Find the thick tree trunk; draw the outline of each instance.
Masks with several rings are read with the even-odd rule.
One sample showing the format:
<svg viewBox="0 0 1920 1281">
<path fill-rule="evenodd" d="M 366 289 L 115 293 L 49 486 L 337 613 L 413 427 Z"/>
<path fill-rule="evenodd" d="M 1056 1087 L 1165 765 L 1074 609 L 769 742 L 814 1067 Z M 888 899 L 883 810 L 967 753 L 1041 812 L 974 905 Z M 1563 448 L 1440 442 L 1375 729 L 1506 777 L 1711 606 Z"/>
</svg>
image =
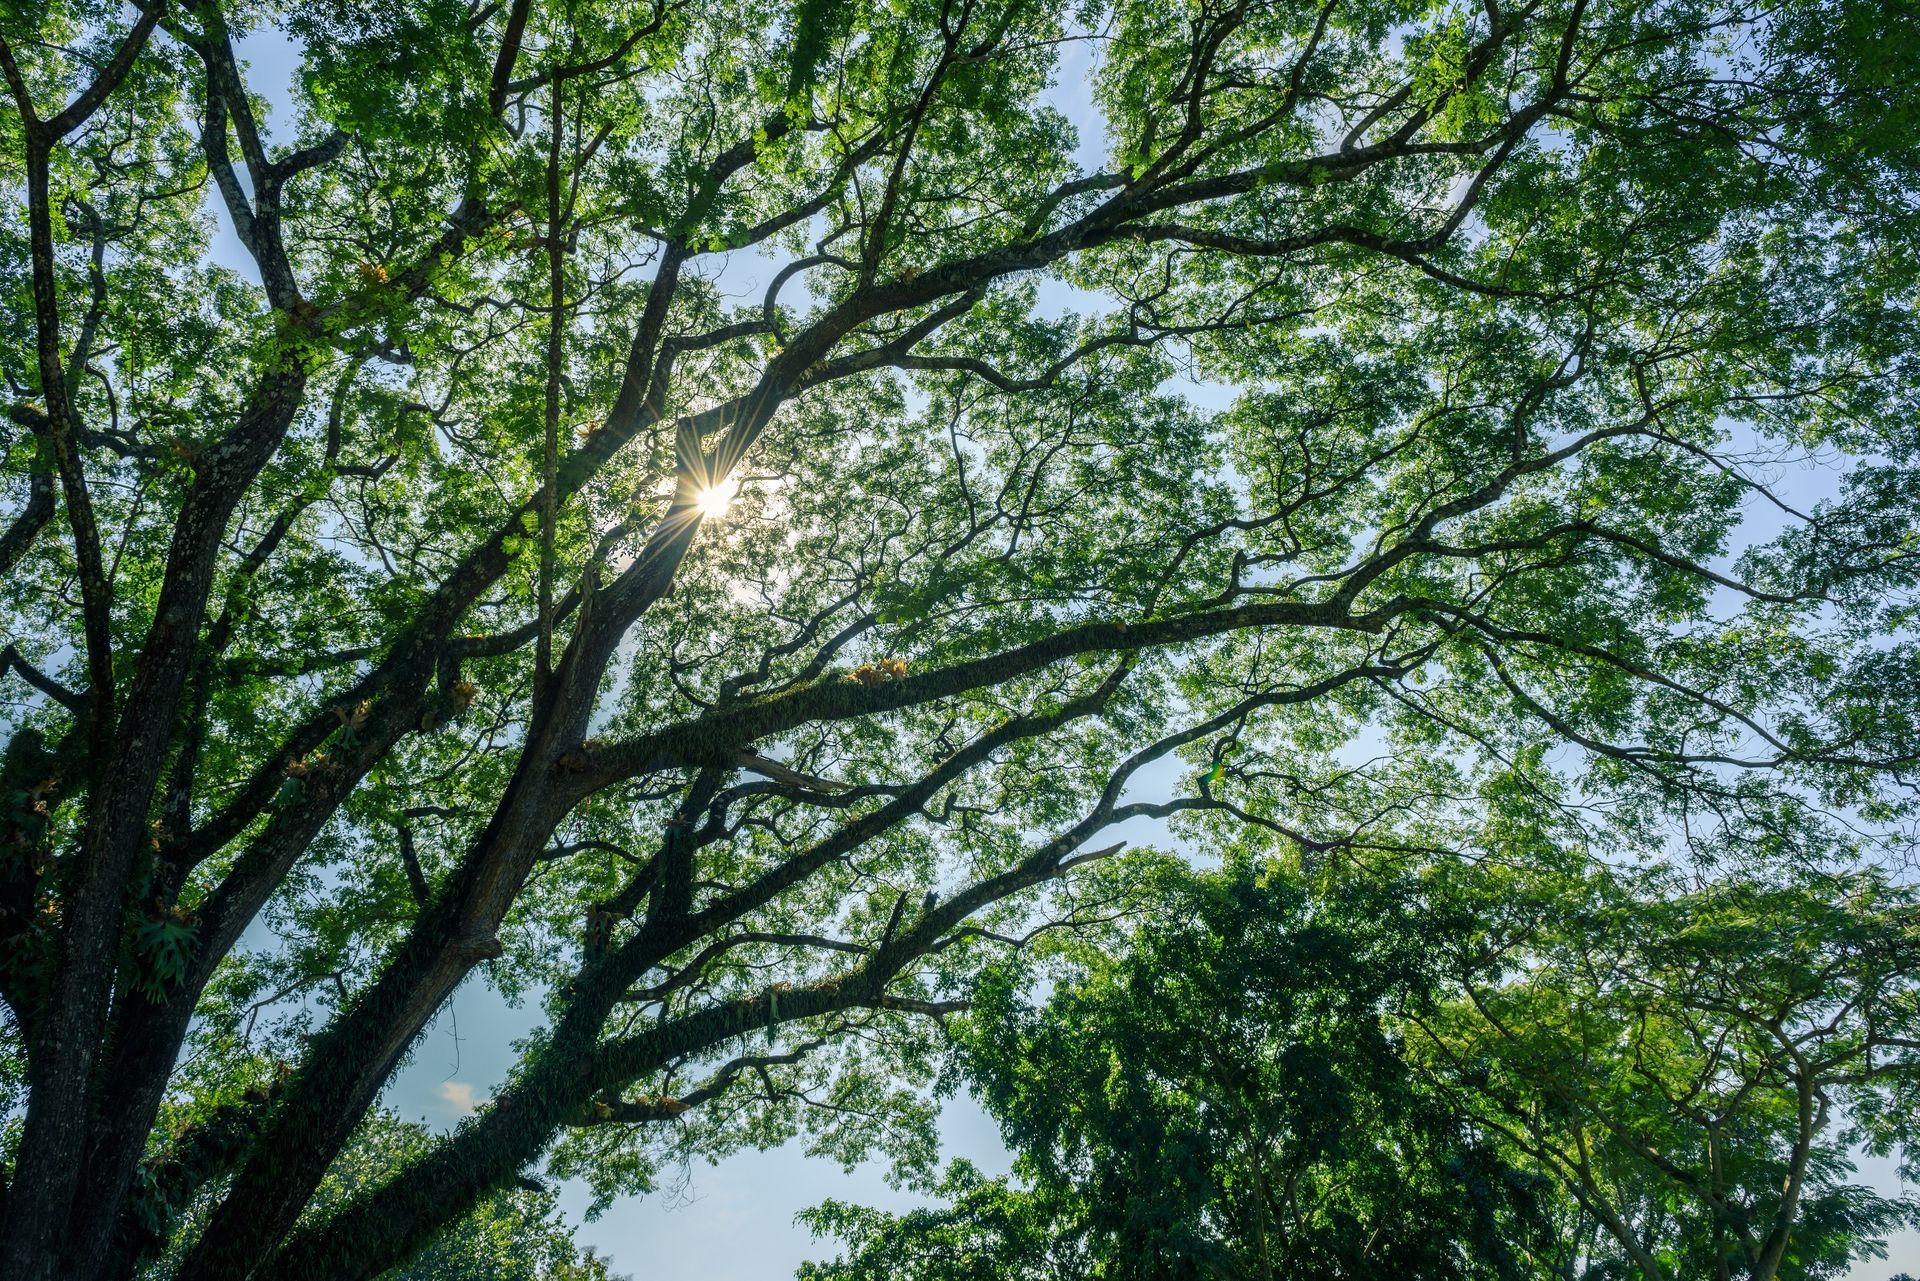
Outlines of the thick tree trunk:
<svg viewBox="0 0 1920 1281">
<path fill-rule="evenodd" d="M 174 526 L 167 572 L 124 707 L 108 743 L 94 742 L 110 754 L 94 761 L 86 833 L 68 876 L 56 972 L 41 1036 L 33 1048 L 29 1068 L 31 1092 L 0 1251 L 0 1275 L 25 1281 L 52 1281 L 62 1254 L 77 1247 L 87 1259 L 102 1257 L 110 1239 L 101 1228 L 85 1240 L 70 1235 L 91 1133 L 88 1119 L 99 1056 L 105 1045 L 112 983 L 121 958 L 121 934 L 135 869 L 148 845 L 151 807 L 213 581 L 220 542 L 240 497 L 277 447 L 302 403 L 306 374 L 296 359 L 259 385 L 252 408 L 206 455 Z M 132 1160 L 121 1159 L 122 1171 L 105 1177 L 105 1186 L 123 1190 L 132 1177 Z M 127 1116 L 126 1125 L 145 1130 L 138 1116 Z"/>
</svg>

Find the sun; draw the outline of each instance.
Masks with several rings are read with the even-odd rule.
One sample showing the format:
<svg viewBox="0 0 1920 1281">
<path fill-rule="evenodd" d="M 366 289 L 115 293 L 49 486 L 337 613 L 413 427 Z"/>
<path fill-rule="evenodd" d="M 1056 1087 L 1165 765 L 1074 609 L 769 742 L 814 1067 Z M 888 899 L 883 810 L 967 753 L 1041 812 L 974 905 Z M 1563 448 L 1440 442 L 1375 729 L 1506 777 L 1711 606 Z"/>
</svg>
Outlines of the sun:
<svg viewBox="0 0 1920 1281">
<path fill-rule="evenodd" d="M 739 488 L 739 481 L 732 477 L 728 477 L 711 486 L 703 489 L 695 497 L 695 505 L 702 517 L 717 519 L 725 516 Z"/>
</svg>

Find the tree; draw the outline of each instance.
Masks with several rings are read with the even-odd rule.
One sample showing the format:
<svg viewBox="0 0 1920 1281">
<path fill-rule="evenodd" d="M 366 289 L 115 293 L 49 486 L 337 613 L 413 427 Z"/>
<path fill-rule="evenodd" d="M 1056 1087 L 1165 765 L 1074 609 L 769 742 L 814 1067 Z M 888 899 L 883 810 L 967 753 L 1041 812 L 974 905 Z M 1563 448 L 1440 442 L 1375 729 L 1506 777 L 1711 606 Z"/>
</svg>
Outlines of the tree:
<svg viewBox="0 0 1920 1281">
<path fill-rule="evenodd" d="M 1920 1208 L 1844 1182 L 1854 1144 L 1911 1150 L 1915 1141 L 1909 1104 L 1920 1070 L 1916 996 L 1920 996 L 1920 900 L 1873 874 L 1757 884 L 1743 877 L 1689 886 L 1671 874 L 1559 868 L 1544 857 L 1485 886 L 1501 905 L 1480 904 L 1480 929 L 1460 931 L 1452 957 L 1462 990 L 1453 1004 L 1419 1019 L 1422 1055 L 1466 1110 L 1566 1188 L 1637 1274 L 1651 1281 L 1683 1276 L 1770 1280 L 1839 1276 L 1892 1227 L 1915 1222 Z"/>
<path fill-rule="evenodd" d="M 1074 887 L 1110 826 L 1152 815 L 1279 844 L 1312 864 L 1447 851 L 1450 818 L 1569 775 L 1624 815 L 1591 848 L 1658 829 L 1726 857 L 1861 861 L 1899 833 L 1914 757 L 1914 141 L 1911 13 L 1858 0 L 1288 4 L 978 1 L 347 3 L 44 0 L 0 17 L 6 191 L 26 218 L 0 224 L 10 519 L 1 536 L 9 709 L 0 889 L 1 1080 L 10 1092 L 0 1273 L 29 1280 L 127 1276 L 151 1242 L 137 1229 L 208 1197 L 179 1277 L 367 1277 L 404 1258 L 543 1159 L 614 1192 L 643 1185 L 660 1148 L 775 1140 L 815 1116 L 849 1159 L 876 1143 L 925 1155 L 912 1088 L 931 1071 L 929 1025 L 965 1002 L 970 976 L 1041 923 L 1068 927 L 1107 910 Z M 313 1197 L 429 1019 L 473 975 L 545 1002 L 548 1023 L 485 1112 L 320 1214 Z M 273 130 L 241 54 L 260 32 L 284 35 L 299 63 L 291 117 Z M 1050 105 L 1064 50 L 1086 51 L 1105 151 Z M 1770 488 L 1766 462 L 1808 451 L 1831 466 L 1831 495 L 1799 507 Z M 217 1135 L 155 1124 L 180 1092 L 208 1100 Z M 1780 538 L 1739 535 L 1744 498 L 1783 503 Z M 1191 768 L 1171 798 L 1127 792 L 1162 757 Z M 1179 374 L 1238 389 L 1218 413 L 1183 397 Z M 211 247 L 228 226 L 247 262 L 236 272 Z M 719 271 L 760 264 L 744 303 Z"/>
<path fill-rule="evenodd" d="M 991 1180 L 958 1162 L 929 1208 L 893 1215 L 828 1201 L 804 1216 L 818 1233 L 848 1240 L 846 1256 L 800 1273 L 824 1281 L 993 1277 L 1599 1277 L 1829 1278 L 1883 1252 L 1887 1231 L 1920 1222 L 1920 1206 L 1845 1180 L 1858 1144 L 1911 1160 L 1920 978 L 1915 892 L 1872 874 L 1762 885 L 1741 874 L 1689 886 L 1669 873 L 1602 870 L 1546 852 L 1491 868 L 1460 863 L 1413 878 L 1366 875 L 1311 893 L 1269 864 L 1169 882 L 1120 937 L 1064 946 L 1048 968 L 1052 992 L 1036 1007 L 1015 975 L 996 973 L 957 1028 L 960 1072 L 1001 1124 L 1016 1178 Z"/>
<path fill-rule="evenodd" d="M 1423 1085 L 1399 1047 L 1395 1014 L 1433 998 L 1432 938 L 1408 913 L 1415 902 L 1405 889 L 1357 883 L 1317 901 L 1287 878 L 1243 864 L 1223 874 L 1172 880 L 1118 946 L 1078 947 L 1056 961 L 1054 989 L 1042 1006 L 1027 1005 L 1015 975 L 995 974 L 959 1031 L 961 1073 L 1000 1123 L 1022 1185 L 982 1180 L 965 1166 L 949 1173 L 942 1208 L 889 1217 L 830 1203 L 806 1215 L 816 1229 L 852 1239 L 851 1258 L 802 1276 L 947 1280 L 962 1277 L 1323 1277 L 1516 1278 L 1552 1275 L 1534 1261 L 1561 1256 L 1548 1181 L 1508 1164 L 1492 1142 Z"/>
</svg>

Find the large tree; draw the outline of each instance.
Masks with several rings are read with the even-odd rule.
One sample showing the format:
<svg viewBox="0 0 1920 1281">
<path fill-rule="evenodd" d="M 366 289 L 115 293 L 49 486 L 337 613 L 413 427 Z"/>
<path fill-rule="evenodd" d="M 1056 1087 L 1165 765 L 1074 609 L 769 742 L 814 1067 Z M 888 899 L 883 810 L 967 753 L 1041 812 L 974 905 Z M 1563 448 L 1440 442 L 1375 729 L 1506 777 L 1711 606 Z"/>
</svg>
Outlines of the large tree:
<svg viewBox="0 0 1920 1281">
<path fill-rule="evenodd" d="M 1915 1222 L 1917 1205 L 1848 1181 L 1855 1145 L 1899 1150 L 1909 1166 L 1920 1149 L 1912 1103 L 1920 1065 L 1920 896 L 1873 873 L 1755 879 L 1746 874 L 1691 881 L 1667 869 L 1593 869 L 1539 853 L 1467 890 L 1462 923 L 1439 949 L 1458 988 L 1451 1001 L 1412 1015 L 1409 1038 L 1424 1069 L 1459 1109 L 1565 1191 L 1592 1226 L 1590 1251 L 1645 1281 L 1690 1277 L 1748 1281 L 1836 1277 L 1892 1228 Z"/>
<path fill-rule="evenodd" d="M 1235 860 L 1222 874 L 1167 873 L 1115 932 L 1062 934 L 977 985 L 972 1010 L 956 1024 L 956 1071 L 993 1113 L 1015 1158 L 1013 1177 L 992 1180 L 957 1162 L 936 1188 L 944 1203 L 895 1215 L 830 1201 L 802 1215 L 818 1233 L 845 1237 L 849 1250 L 801 1276 L 848 1281 L 1014 1278 L 1424 1278 L 1816 1281 L 1883 1254 L 1888 1232 L 1920 1222 L 1920 1202 L 1850 1181 L 1856 1145 L 1920 1156 L 1911 1096 L 1920 1084 L 1920 895 L 1871 873 L 1780 883 L 1737 871 L 1694 886 L 1666 872 L 1614 873 L 1533 849 L 1501 867 L 1346 877 L 1306 890 L 1272 861 Z M 1030 1002 L 1025 968 L 1038 962 L 1051 981 L 1046 1001 Z"/>
<path fill-rule="evenodd" d="M 848 1281 L 1077 1278 L 1420 1278 L 1424 1281 L 1525 1281 L 1552 1276 L 1579 1251 L 1563 1236 L 1551 1181 L 1507 1158 L 1494 1135 L 1427 1085 L 1403 1052 L 1396 1017 L 1435 1001 L 1441 975 L 1435 925 L 1410 882 L 1362 877 L 1312 895 L 1273 865 L 1241 863 L 1218 875 L 1166 871 L 1118 938 L 1052 935 L 1048 1000 L 1029 1004 L 1022 957 L 978 984 L 973 1009 L 956 1025 L 959 1069 L 997 1120 L 1016 1159 L 1016 1180 L 990 1180 L 957 1163 L 940 1188 L 949 1203 L 893 1216 L 830 1202 L 803 1215 L 815 1229 L 850 1239 L 846 1257 L 800 1275 Z"/>
<path fill-rule="evenodd" d="M 0 15 L 0 164 L 11 214 L 0 228 L 10 515 L 1 537 L 8 719 L 0 857 L 0 1082 L 8 1091 L 0 1275 L 120 1278 L 171 1242 L 181 1278 L 366 1277 L 396 1263 L 545 1158 L 612 1193 L 646 1184 L 650 1151 L 775 1139 L 818 1103 L 844 1153 L 911 1133 L 928 1025 L 965 1000 L 972 973 L 1031 934 L 1119 911 L 1126 892 L 1077 884 L 1124 820 L 1153 815 L 1292 852 L 1304 874 L 1383 859 L 1449 862 L 1520 799 L 1553 796 L 1586 856 L 1856 864 L 1898 837 L 1915 761 L 1914 530 L 1915 17 L 1866 0 L 1039 4 L 1018 0 L 302 3 L 45 0 Z M 314 1197 L 427 1023 L 473 975 L 544 1002 L 548 1019 L 485 1112 L 328 1205 Z M 285 43 L 299 65 L 289 118 L 274 120 L 243 55 L 249 36 Z M 1825 496 L 1778 491 L 1777 462 L 1822 464 Z"/>
</svg>

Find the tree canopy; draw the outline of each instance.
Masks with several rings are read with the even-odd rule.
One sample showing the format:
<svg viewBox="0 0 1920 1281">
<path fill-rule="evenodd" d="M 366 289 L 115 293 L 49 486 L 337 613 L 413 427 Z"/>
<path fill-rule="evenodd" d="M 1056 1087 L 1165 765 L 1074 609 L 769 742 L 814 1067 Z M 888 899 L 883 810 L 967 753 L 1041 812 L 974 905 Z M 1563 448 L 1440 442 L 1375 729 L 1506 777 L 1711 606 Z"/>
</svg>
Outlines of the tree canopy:
<svg viewBox="0 0 1920 1281">
<path fill-rule="evenodd" d="M 1886 1196 L 1852 1177 L 1861 1148 L 1911 1157 L 1915 995 L 1920 995 L 1920 898 L 1871 874 L 1781 885 L 1733 874 L 1703 890 L 1642 873 L 1631 884 L 1576 864 L 1540 858 L 1464 887 L 1454 875 L 1376 878 L 1308 892 L 1274 864 L 1238 859 L 1216 874 L 1157 869 L 1118 934 L 1050 943 L 982 977 L 971 1012 L 956 1024 L 956 1076 L 981 1096 L 1015 1155 L 1013 1178 L 992 1179 L 957 1161 L 935 1182 L 936 1205 L 896 1215 L 829 1201 L 802 1216 L 817 1233 L 845 1239 L 839 1259 L 802 1270 L 807 1281 L 960 1281 L 975 1278 L 1590 1278 L 1830 1278 L 1879 1255 L 1889 1232 L 1920 1223 L 1920 1203 Z M 1052 982 L 1045 1002 L 1030 1000 L 1035 967 Z"/>
<path fill-rule="evenodd" d="M 830 1203 L 807 1214 L 815 1230 L 846 1235 L 858 1248 L 820 1277 L 1418 1277 L 1435 1279 L 1525 1276 L 1528 1256 L 1558 1253 L 1544 1179 L 1514 1166 L 1408 1069 L 1391 1017 L 1433 997 L 1432 933 L 1411 916 L 1407 887 L 1359 886 L 1316 899 L 1282 876 L 1241 865 L 1223 878 L 1179 879 L 1133 915 L 1144 920 L 1118 949 L 1075 941 L 1055 957 L 1061 980 L 1038 1010 L 1026 1004 L 1018 969 L 1001 969 L 983 980 L 960 1038 L 962 1070 L 1002 1125 L 1028 1186 L 983 1178 L 963 1164 L 945 1173 L 949 1206 L 892 1217 Z"/>
<path fill-rule="evenodd" d="M 1920 748 L 1915 304 L 1920 272 L 1920 14 L 1867 0 L 1082 0 L 503 0 L 18 0 L 0 9 L 1 348 L 6 450 L 0 784 L 0 1275 L 362 1278 L 402 1264 L 542 1168 L 612 1197 L 646 1189 L 659 1161 L 792 1137 L 932 1178 L 928 1088 L 960 1043 L 1022 1145 L 1130 1157 L 1109 1116 L 1054 1121 L 1019 1104 L 1020 1074 L 1079 1084 L 1100 1041 L 1053 1045 L 1022 1021 L 1017 958 L 1149 911 L 1166 866 L 1125 823 L 1169 823 L 1192 858 L 1245 869 L 1222 933 L 1248 951 L 1128 949 L 1129 964 L 1180 976 L 1126 990 L 1150 1024 L 1173 1029 L 1230 999 L 1246 1049 L 1288 1045 L 1415 1153 L 1351 1186 L 1355 1221 L 1454 1192 L 1438 1223 L 1496 1268 L 1557 1213 L 1592 1227 L 1648 1278 L 1716 1263 L 1756 1280 L 1815 1273 L 1895 1212 L 1842 1194 L 1834 1126 L 1893 1151 L 1908 1133 L 1912 923 L 1905 892 Z M 451 1134 L 380 1143 L 382 1089 L 462 982 L 538 1003 L 545 1019 L 496 1097 Z M 1208 1197 L 1270 1224 L 1238 1190 L 1266 1169 L 1217 1118 L 1157 1094 L 1146 1058 L 1116 1076 L 1195 1167 L 1157 1167 L 1171 1233 Z M 1433 905 L 1319 938 L 1315 922 L 1412 885 Z M 1332 1182 L 1351 1147 L 1309 1138 L 1271 1157 Z M 1231 1084 L 1247 1108 L 1298 1108 L 1286 1073 Z M 247 61 L 262 40 L 286 46 L 295 83 L 264 84 Z M 1452 1160 L 1489 1190 L 1472 1208 L 1435 1171 Z M 1358 1227 L 1329 1224 L 1302 1249 L 1344 1251 Z M 1297 992 L 1259 987 L 1260 966 L 1298 968 Z M 1448 966 L 1396 968 L 1414 938 Z"/>
</svg>

